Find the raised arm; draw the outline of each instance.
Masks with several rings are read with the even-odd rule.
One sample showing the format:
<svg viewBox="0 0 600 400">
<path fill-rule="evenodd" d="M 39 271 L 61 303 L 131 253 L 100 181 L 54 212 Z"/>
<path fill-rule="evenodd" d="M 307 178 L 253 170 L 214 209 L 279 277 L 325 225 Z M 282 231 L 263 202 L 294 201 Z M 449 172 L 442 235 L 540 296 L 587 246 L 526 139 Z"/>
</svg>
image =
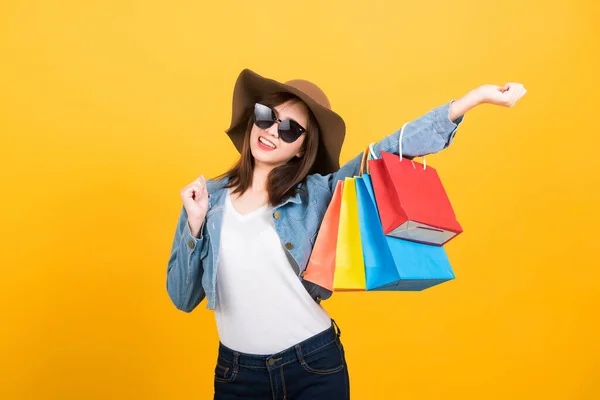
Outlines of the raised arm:
<svg viewBox="0 0 600 400">
<path fill-rule="evenodd" d="M 450 118 L 450 113 L 456 114 L 453 104 L 458 101 L 453 100 L 435 108 L 425 114 L 406 124 L 402 137 L 402 148 L 403 156 L 410 158 L 438 152 L 448 147 L 452 142 L 459 126 L 464 118 L 464 113 L 452 120 Z M 362 158 L 362 152 L 343 165 L 338 171 L 321 177 L 317 176 L 314 178 L 325 181 L 331 192 L 334 190 L 338 180 L 358 175 Z M 377 156 L 383 151 L 399 155 L 399 144 L 401 128 L 374 144 L 373 148 Z"/>
<path fill-rule="evenodd" d="M 528 92 L 521 83 L 509 82 L 503 86 L 491 85 L 483 85 L 470 91 L 459 99 L 454 99 L 429 111 L 425 114 L 406 124 L 401 140 L 402 155 L 408 158 L 436 153 L 446 148 L 452 143 L 457 130 L 464 118 L 466 112 L 479 105 L 485 103 L 507 107 L 511 107 Z M 342 166 L 338 171 L 324 176 L 315 174 L 313 178 L 322 186 L 327 186 L 332 193 L 335 188 L 337 181 L 353 176 L 358 175 L 362 158 L 362 152 Z M 401 127 L 393 133 L 374 144 L 373 148 L 377 156 L 383 151 L 399 155 Z"/>
</svg>

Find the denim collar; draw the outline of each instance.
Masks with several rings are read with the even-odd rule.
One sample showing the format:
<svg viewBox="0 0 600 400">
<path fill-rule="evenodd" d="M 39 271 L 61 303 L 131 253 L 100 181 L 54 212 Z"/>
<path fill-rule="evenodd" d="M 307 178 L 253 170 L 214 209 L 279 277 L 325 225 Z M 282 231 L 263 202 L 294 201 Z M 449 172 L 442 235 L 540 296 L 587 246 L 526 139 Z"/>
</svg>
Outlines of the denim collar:
<svg viewBox="0 0 600 400">
<path fill-rule="evenodd" d="M 229 178 L 226 177 L 218 181 L 212 181 L 207 183 L 207 187 L 209 191 L 212 195 L 209 194 L 209 208 L 211 208 L 216 204 L 220 204 L 221 197 L 224 193 L 224 186 L 229 182 Z M 289 203 L 301 204 L 302 198 L 307 196 L 307 191 L 302 189 L 303 184 L 302 182 L 297 185 L 298 191 L 294 196 L 288 198 L 284 201 L 278 205 L 274 207 L 274 209 L 282 207 Z"/>
</svg>

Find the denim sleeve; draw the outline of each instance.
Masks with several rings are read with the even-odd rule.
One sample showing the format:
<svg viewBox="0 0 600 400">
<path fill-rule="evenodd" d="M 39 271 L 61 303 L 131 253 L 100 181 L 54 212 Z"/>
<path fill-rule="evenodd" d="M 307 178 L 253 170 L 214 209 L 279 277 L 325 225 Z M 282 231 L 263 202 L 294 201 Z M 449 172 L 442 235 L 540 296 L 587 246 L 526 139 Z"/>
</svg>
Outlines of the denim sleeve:
<svg viewBox="0 0 600 400">
<path fill-rule="evenodd" d="M 190 313 L 205 297 L 205 292 L 201 283 L 203 272 L 203 267 L 202 262 L 206 258 L 208 251 L 207 239 L 204 234 L 205 230 L 205 222 L 203 222 L 200 231 L 200 237 L 196 238 L 191 233 L 185 208 L 182 206 L 181 212 L 177 225 L 168 264 L 166 285 L 169 296 L 177 309 Z"/>
<path fill-rule="evenodd" d="M 464 113 L 453 121 L 449 120 L 449 108 L 454 99 L 449 102 L 435 108 L 406 124 L 402 138 L 402 152 L 404 157 L 411 158 L 436 153 L 448 147 L 453 141 L 457 130 L 464 118 Z M 338 180 L 359 175 L 362 156 L 362 152 L 342 166 L 338 171 L 321 177 L 316 174 L 315 179 L 324 181 L 320 186 L 327 186 L 333 193 Z M 401 128 L 372 145 L 377 158 L 381 156 L 380 152 L 384 151 L 398 155 Z"/>
</svg>

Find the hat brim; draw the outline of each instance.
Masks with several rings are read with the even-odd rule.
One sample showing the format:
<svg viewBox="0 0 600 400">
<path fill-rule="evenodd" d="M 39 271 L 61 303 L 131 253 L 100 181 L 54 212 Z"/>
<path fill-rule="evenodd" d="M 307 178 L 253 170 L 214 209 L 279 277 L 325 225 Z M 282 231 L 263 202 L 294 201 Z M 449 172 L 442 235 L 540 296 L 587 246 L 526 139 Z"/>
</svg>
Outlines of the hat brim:
<svg viewBox="0 0 600 400">
<path fill-rule="evenodd" d="M 319 143 L 316 160 L 310 172 L 326 175 L 339 170 L 339 158 L 345 135 L 345 124 L 343 119 L 335 112 L 319 103 L 307 94 L 296 88 L 268 78 L 263 77 L 249 69 L 244 69 L 237 78 L 234 89 L 232 109 L 232 117 L 230 127 L 225 131 L 229 136 L 237 150 L 241 152 L 247 120 L 243 120 L 251 111 L 255 103 L 268 94 L 276 92 L 289 92 L 299 97 L 309 108 L 315 116 L 319 126 Z"/>
</svg>

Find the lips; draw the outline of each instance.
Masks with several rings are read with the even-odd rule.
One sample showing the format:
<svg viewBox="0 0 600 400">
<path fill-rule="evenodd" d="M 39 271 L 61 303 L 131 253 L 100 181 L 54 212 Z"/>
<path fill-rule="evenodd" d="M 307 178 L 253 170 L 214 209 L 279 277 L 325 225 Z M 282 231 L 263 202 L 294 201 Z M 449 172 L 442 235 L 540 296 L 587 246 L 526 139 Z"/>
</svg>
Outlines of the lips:
<svg viewBox="0 0 600 400">
<path fill-rule="evenodd" d="M 276 147 L 276 145 L 274 143 L 263 136 L 259 136 L 258 143 L 262 149 L 263 148 L 270 150 L 274 150 Z"/>
</svg>

